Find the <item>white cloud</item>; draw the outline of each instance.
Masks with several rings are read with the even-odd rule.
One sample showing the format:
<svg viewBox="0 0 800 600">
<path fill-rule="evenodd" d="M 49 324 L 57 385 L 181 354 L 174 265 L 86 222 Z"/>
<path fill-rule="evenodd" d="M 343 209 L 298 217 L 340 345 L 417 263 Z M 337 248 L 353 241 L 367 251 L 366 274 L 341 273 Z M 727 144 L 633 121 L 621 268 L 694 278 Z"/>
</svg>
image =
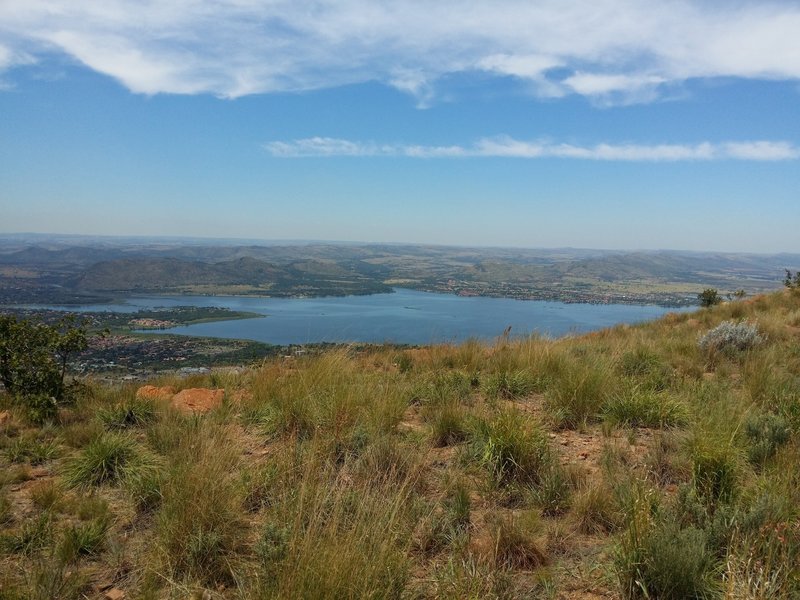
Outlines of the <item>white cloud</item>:
<svg viewBox="0 0 800 600">
<path fill-rule="evenodd" d="M 584 146 L 543 141 L 522 141 L 505 136 L 482 139 L 469 146 L 430 146 L 395 144 L 380 144 L 323 137 L 317 137 L 288 141 L 273 141 L 262 145 L 270 155 L 281 158 L 338 157 L 380 157 L 443 158 L 493 157 L 530 159 L 551 158 L 610 161 L 653 162 L 732 160 L 769 161 L 796 160 L 800 158 L 800 148 L 784 141 L 760 141 L 715 143 L 705 142 L 694 144 L 601 144 Z"/>
<path fill-rule="evenodd" d="M 690 78 L 729 77 L 800 81 L 800 5 L 795 1 L 740 0 L 736 2 L 627 0 L 497 0 L 465 3 L 458 0 L 233 0 L 4 0 L 0 5 L 0 71 L 20 63 L 7 57 L 35 57 L 58 51 L 140 93 L 210 93 L 226 97 L 258 93 L 321 88 L 368 81 L 380 81 L 417 96 L 422 106 L 432 102 L 437 80 L 448 74 L 479 71 L 529 82 L 537 94 L 555 97 L 574 93 L 594 98 L 636 102 L 657 98 L 662 87 L 678 84 Z"/>
</svg>

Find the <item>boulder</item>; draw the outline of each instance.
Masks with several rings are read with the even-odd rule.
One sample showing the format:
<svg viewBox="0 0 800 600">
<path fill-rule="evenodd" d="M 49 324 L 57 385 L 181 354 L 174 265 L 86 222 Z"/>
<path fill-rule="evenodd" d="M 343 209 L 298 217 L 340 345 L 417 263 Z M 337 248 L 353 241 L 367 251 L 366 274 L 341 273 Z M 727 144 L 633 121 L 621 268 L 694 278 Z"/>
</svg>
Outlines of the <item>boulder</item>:
<svg viewBox="0 0 800 600">
<path fill-rule="evenodd" d="M 194 388 L 189 388 L 179 392 L 172 397 L 171 405 L 182 412 L 205 413 L 217 407 L 222 403 L 225 393 L 224 389 Z"/>
</svg>

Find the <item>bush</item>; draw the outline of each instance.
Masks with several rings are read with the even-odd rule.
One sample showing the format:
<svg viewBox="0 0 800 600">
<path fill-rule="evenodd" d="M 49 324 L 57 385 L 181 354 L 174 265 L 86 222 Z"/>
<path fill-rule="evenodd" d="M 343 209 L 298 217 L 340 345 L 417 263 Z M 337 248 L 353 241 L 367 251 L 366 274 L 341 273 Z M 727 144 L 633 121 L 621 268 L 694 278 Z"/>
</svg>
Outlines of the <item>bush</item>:
<svg viewBox="0 0 800 600">
<path fill-rule="evenodd" d="M 54 397 L 57 401 L 62 399 L 66 390 L 64 383 L 69 358 L 87 347 L 87 334 L 85 326 L 77 322 L 73 316 L 64 317 L 54 326 L 26 319 L 18 320 L 14 315 L 0 315 L 0 380 L 10 394 L 24 398 L 40 396 Z"/>
<path fill-rule="evenodd" d="M 712 288 L 707 288 L 701 293 L 697 295 L 699 301 L 702 307 L 706 307 L 707 308 L 719 304 L 722 300 L 717 290 Z"/>
<path fill-rule="evenodd" d="M 775 454 L 778 448 L 788 442 L 790 435 L 790 428 L 786 420 L 781 416 L 768 413 L 750 418 L 746 423 L 745 432 L 750 442 L 750 446 L 748 450 L 748 455 L 750 462 L 756 465 L 762 465 Z"/>
<path fill-rule="evenodd" d="M 731 354 L 751 349 L 764 342 L 764 337 L 760 335 L 756 324 L 745 321 L 736 322 L 732 321 L 725 321 L 701 337 L 698 344 L 700 349 L 710 354 L 718 353 Z"/>
<path fill-rule="evenodd" d="M 42 425 L 49 422 L 53 422 L 56 418 L 58 413 L 58 403 L 55 397 L 46 393 L 35 393 L 20 398 L 21 402 L 24 408 L 26 418 L 32 425 Z"/>
</svg>

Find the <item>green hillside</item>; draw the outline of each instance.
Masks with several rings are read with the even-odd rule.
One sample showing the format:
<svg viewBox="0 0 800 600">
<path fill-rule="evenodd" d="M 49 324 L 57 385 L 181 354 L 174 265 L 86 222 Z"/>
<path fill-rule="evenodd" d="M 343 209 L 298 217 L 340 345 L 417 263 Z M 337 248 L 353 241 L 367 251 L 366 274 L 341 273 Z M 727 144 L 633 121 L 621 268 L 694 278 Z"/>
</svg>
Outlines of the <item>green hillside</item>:
<svg viewBox="0 0 800 600">
<path fill-rule="evenodd" d="M 371 281 L 336 264 L 313 260 L 303 260 L 280 266 L 245 256 L 235 259 L 211 263 L 171 258 L 127 258 L 100 262 L 94 264 L 68 282 L 68 288 L 84 293 L 145 292 L 266 293 L 276 296 L 309 293 L 315 295 L 344 295 L 350 293 L 370 293 L 391 291 L 388 287 L 379 282 Z"/>
<path fill-rule="evenodd" d="M 579 337 L 436 346 L 398 351 L 390 348 L 344 349 L 271 360 L 248 368 L 151 382 L 172 388 L 162 399 L 136 398 L 136 385 L 104 386 L 88 381 L 51 421 L 36 423 L 31 399 L 0 398 L 0 598 L 214 598 L 648 598 L 789 599 L 800 595 L 800 293 L 788 290 L 634 326 L 621 326 Z M 200 387 L 224 390 L 223 403 L 202 415 L 178 411 L 173 393 Z"/>
</svg>

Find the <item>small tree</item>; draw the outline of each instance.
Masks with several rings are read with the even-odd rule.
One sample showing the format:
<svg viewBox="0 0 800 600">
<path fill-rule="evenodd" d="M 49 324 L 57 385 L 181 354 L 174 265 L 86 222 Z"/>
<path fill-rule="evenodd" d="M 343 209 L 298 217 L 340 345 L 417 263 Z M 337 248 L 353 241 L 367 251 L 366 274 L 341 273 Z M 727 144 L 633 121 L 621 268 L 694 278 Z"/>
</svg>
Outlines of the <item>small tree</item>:
<svg viewBox="0 0 800 600">
<path fill-rule="evenodd" d="M 717 290 L 712 288 L 706 288 L 702 293 L 698 294 L 698 299 L 702 307 L 710 307 L 720 303 L 722 300 Z"/>
<path fill-rule="evenodd" d="M 14 315 L 0 315 L 0 381 L 11 395 L 24 399 L 39 396 L 46 396 L 58 401 L 63 400 L 66 391 L 65 380 L 68 362 L 73 356 L 86 348 L 88 344 L 86 326 L 77 322 L 74 316 L 67 316 L 54 325 L 27 319 L 18 320 Z"/>
<path fill-rule="evenodd" d="M 792 289 L 800 289 L 800 270 L 793 274 L 790 270 L 786 269 L 785 271 L 786 275 L 784 279 L 784 283 L 785 287 Z"/>
</svg>

